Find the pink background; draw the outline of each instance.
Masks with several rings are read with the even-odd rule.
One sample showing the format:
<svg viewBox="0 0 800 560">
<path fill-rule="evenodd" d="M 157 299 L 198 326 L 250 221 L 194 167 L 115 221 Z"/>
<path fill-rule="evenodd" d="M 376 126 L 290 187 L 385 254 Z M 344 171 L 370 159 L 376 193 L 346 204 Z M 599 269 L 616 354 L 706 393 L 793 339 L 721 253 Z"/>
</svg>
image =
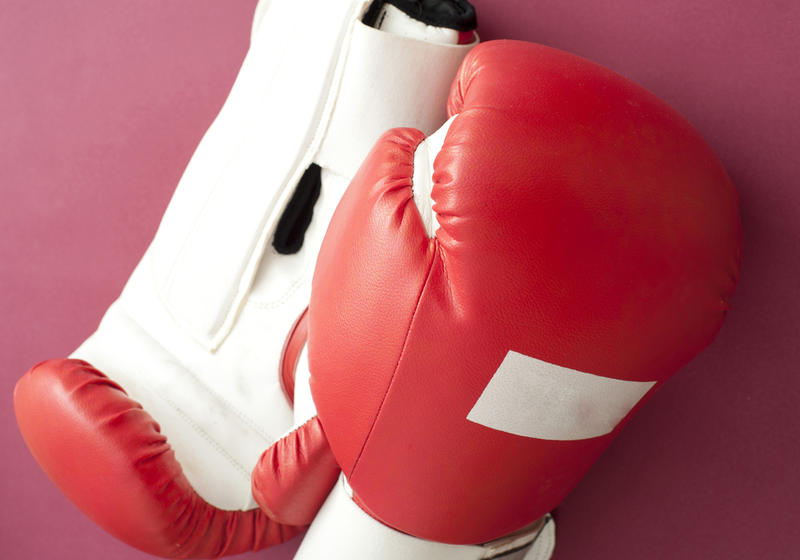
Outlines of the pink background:
<svg viewBox="0 0 800 560">
<path fill-rule="evenodd" d="M 674 105 L 700 129 L 725 164 L 741 194 L 744 235 L 744 268 L 731 315 L 716 342 L 666 386 L 630 425 L 558 511 L 558 559 L 707 559 L 796 558 L 800 549 L 799 423 L 800 227 L 800 4 L 794 1 L 750 2 L 670 0 L 475 0 L 483 39 L 507 37 L 537 41 L 589 57 L 639 82 Z M 93 330 L 147 246 L 188 158 L 225 98 L 246 50 L 254 0 L 84 1 L 0 0 L 0 358 L 0 440 L 4 449 L 0 463 L 0 557 L 8 559 L 55 558 L 142 558 L 147 556 L 112 539 L 75 509 L 39 470 L 16 430 L 11 401 L 13 383 L 30 365 L 44 358 L 65 356 Z M 265 559 L 289 558 L 297 542 L 257 555 Z"/>
</svg>

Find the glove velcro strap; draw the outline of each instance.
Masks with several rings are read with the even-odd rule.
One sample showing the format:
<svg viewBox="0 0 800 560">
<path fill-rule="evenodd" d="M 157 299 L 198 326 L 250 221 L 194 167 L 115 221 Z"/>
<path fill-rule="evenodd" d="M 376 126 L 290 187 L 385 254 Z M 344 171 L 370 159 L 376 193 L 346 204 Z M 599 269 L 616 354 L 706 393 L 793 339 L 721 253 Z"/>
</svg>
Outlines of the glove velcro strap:
<svg viewBox="0 0 800 560">
<path fill-rule="evenodd" d="M 412 124 L 431 132 L 445 120 L 444 106 L 450 82 L 461 60 L 472 45 L 445 45 L 429 43 L 372 29 L 359 20 L 369 2 L 358 0 L 345 2 L 272 0 L 227 102 L 193 156 L 167 210 L 152 247 L 153 268 L 157 290 L 167 311 L 184 331 L 207 349 L 215 350 L 231 330 L 249 292 L 261 262 L 279 220 L 305 170 L 314 161 L 346 177 L 351 177 L 375 140 L 388 127 Z"/>
<path fill-rule="evenodd" d="M 363 2 L 332 2 L 325 0 L 299 3 L 294 0 L 272 0 L 225 106 L 195 152 L 167 210 L 152 248 L 156 286 L 166 308 L 180 326 L 207 348 L 216 348 L 232 325 L 235 313 L 247 291 L 270 231 L 293 190 L 286 185 L 295 185 L 310 161 L 305 161 L 315 138 L 335 76 L 341 45 L 346 41 Z M 308 10 L 316 12 L 314 17 L 308 17 Z"/>
</svg>

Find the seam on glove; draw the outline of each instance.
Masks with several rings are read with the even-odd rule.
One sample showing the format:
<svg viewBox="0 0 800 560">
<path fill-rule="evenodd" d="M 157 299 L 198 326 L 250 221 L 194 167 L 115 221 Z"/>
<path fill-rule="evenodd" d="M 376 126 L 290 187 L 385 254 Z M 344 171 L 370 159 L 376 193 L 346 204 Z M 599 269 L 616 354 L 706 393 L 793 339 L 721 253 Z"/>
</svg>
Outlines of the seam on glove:
<svg viewBox="0 0 800 560">
<path fill-rule="evenodd" d="M 314 267 L 306 264 L 303 269 L 302 273 L 296 280 L 292 282 L 280 298 L 273 300 L 263 300 L 259 301 L 254 298 L 249 297 L 245 303 L 245 307 L 251 307 L 261 309 L 275 309 L 285 304 L 301 287 L 308 275 L 309 269 Z M 278 257 L 285 256 L 280 254 L 274 248 L 270 248 L 271 253 Z"/>
<path fill-rule="evenodd" d="M 391 377 L 380 403 L 379 407 L 350 472 L 349 477 L 353 477 L 358 464 L 379 418 L 389 392 L 392 386 L 407 346 L 408 341 L 423 295 L 428 284 L 433 270 L 433 266 L 436 260 L 436 252 L 433 252 L 424 281 L 418 294 L 416 303 L 404 337 L 402 347 Z M 408 199 L 413 205 L 413 197 Z"/>
<path fill-rule="evenodd" d="M 121 305 L 120 311 L 163 352 L 174 359 L 177 364 L 188 374 L 198 387 L 219 401 L 241 421 L 243 425 L 249 428 L 269 444 L 277 440 L 262 430 L 256 422 L 244 414 L 239 408 L 234 406 L 228 399 L 222 396 L 210 387 L 204 382 L 189 368 L 183 363 L 172 353 L 168 351 L 139 324 L 131 314 L 125 310 L 124 305 Z M 142 383 L 140 379 L 139 383 L 152 393 L 169 403 L 171 407 L 180 412 L 171 401 L 162 395 L 152 387 L 150 382 Z"/>
<path fill-rule="evenodd" d="M 199 435 L 210 444 L 217 453 L 224 458 L 238 471 L 242 474 L 245 479 L 249 480 L 250 475 L 246 468 L 242 465 L 232 456 L 223 449 L 218 442 L 212 438 L 188 415 L 180 409 L 174 401 L 165 397 L 150 387 L 148 386 L 146 390 L 165 401 L 177 414 L 181 418 Z M 183 465 L 180 470 L 183 472 Z"/>
</svg>

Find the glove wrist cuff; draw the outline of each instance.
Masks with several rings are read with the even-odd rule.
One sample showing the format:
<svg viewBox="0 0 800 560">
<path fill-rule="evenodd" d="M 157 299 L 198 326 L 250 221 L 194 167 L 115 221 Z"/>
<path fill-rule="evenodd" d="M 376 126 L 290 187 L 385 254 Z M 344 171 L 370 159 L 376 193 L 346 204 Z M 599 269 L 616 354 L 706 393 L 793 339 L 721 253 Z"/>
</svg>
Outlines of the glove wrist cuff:
<svg viewBox="0 0 800 560">
<path fill-rule="evenodd" d="M 442 560 L 490 560 L 496 558 L 507 560 L 546 560 L 550 558 L 555 544 L 555 528 L 553 519 L 549 514 L 532 524 L 512 534 L 481 545 L 461 545 L 440 543 L 415 537 L 390 528 L 369 515 L 353 501 L 350 488 L 344 477 L 340 476 L 339 480 L 314 520 L 294 560 L 311 560 L 323 557 L 333 560 L 342 560 L 356 558 L 380 558 L 387 560 L 436 558 Z"/>
</svg>

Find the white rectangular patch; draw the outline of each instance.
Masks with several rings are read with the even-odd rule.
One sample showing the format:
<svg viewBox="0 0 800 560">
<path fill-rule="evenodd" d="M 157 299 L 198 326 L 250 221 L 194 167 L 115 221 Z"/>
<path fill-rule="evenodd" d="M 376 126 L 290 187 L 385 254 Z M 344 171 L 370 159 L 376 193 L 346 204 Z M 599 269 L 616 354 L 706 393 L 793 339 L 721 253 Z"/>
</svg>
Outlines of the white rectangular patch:
<svg viewBox="0 0 800 560">
<path fill-rule="evenodd" d="M 657 382 L 641 382 L 621 380 L 595 375 L 548 363 L 514 351 L 509 351 L 468 415 L 466 419 L 493 429 L 531 438 L 566 441 L 587 439 L 604 435 L 611 431 Z"/>
</svg>

